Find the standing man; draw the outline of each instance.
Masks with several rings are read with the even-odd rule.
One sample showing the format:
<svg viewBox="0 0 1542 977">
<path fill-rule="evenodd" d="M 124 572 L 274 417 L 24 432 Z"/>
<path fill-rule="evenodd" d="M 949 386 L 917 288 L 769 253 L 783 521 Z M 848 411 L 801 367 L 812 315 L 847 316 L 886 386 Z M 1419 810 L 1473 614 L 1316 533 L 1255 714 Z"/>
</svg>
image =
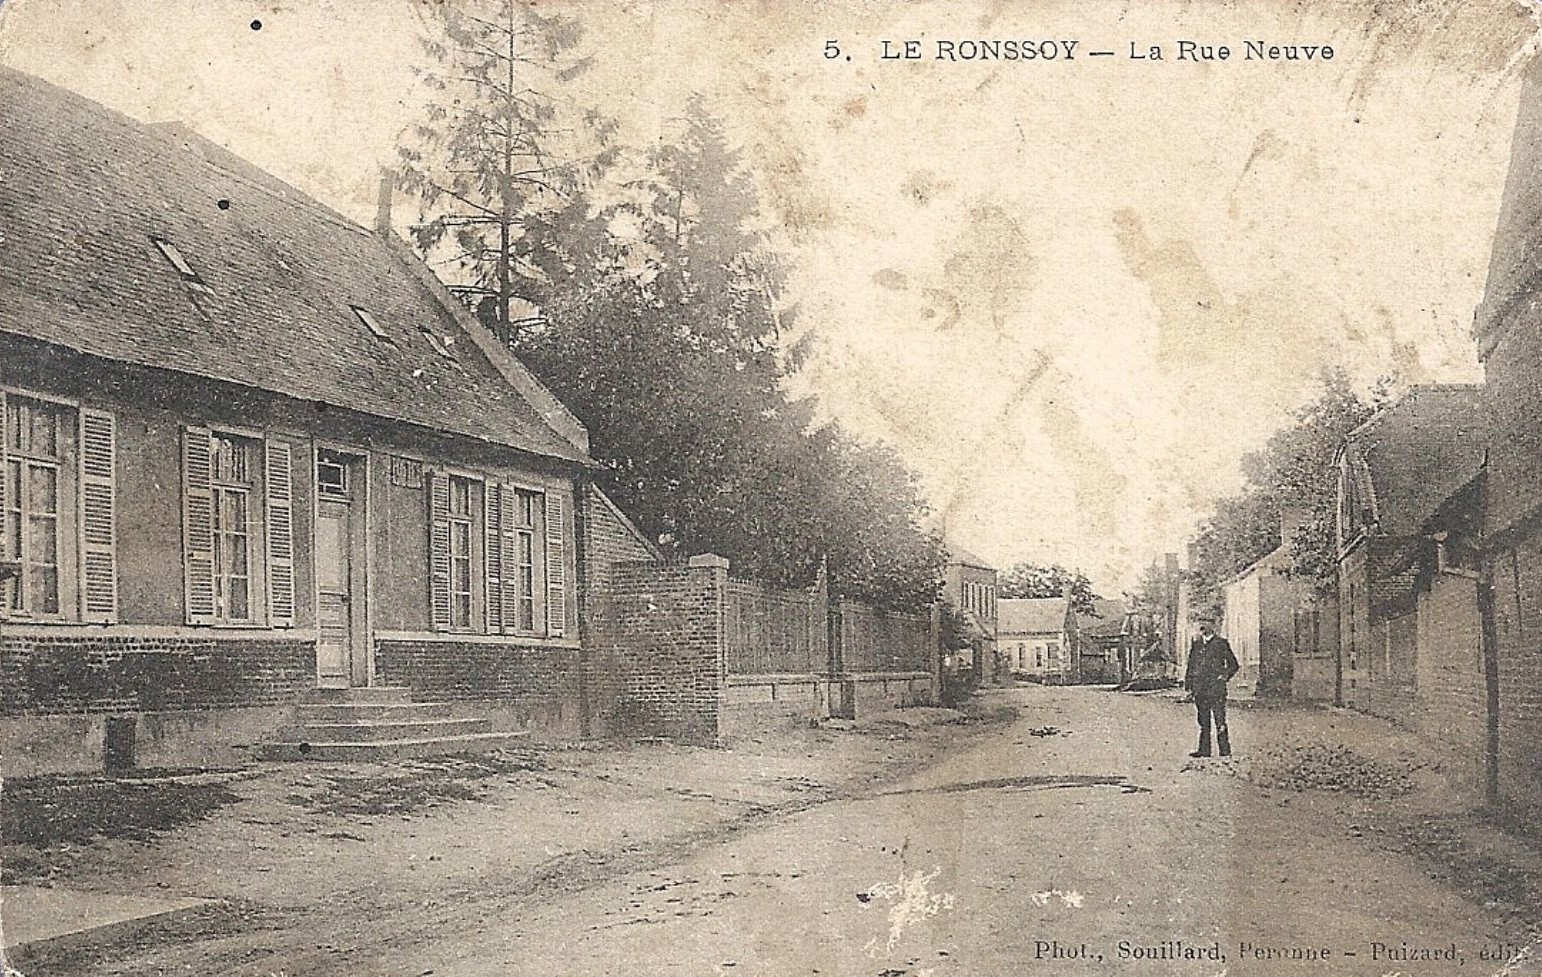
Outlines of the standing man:
<svg viewBox="0 0 1542 977">
<path fill-rule="evenodd" d="M 1185 687 L 1192 695 L 1197 710 L 1200 733 L 1198 749 L 1189 755 L 1193 757 L 1211 757 L 1211 733 L 1213 720 L 1220 756 L 1229 756 L 1231 752 L 1226 715 L 1227 683 L 1237 672 L 1240 666 L 1227 640 L 1215 634 L 1212 619 L 1202 617 L 1198 622 L 1198 634 L 1189 651 Z"/>
</svg>

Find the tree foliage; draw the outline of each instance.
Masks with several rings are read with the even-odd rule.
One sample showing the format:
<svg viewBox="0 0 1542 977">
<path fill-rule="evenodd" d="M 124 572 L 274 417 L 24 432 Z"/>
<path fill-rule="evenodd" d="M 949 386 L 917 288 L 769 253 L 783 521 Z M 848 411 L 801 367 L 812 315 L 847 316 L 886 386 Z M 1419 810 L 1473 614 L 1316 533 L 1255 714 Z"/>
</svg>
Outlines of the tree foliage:
<svg viewBox="0 0 1542 977">
<path fill-rule="evenodd" d="M 1203 605 L 1213 610 L 1219 602 L 1219 584 L 1285 543 L 1290 547 L 1290 572 L 1310 581 L 1319 590 L 1330 590 L 1336 583 L 1336 541 L 1337 453 L 1346 436 L 1387 402 L 1392 381 L 1383 379 L 1365 398 L 1354 389 L 1342 369 L 1325 372 L 1319 394 L 1295 414 L 1292 422 L 1272 435 L 1263 448 L 1244 457 L 1242 465 L 1246 481 L 1243 493 L 1220 501 L 1197 535 L 1196 594 Z M 1297 529 L 1289 540 L 1281 540 L 1281 516 L 1287 509 L 1295 510 Z"/>
<path fill-rule="evenodd" d="M 423 43 L 428 62 L 417 73 L 434 95 L 409 144 L 399 148 L 399 185 L 422 200 L 427 218 L 413 229 L 414 241 L 425 253 L 442 257 L 470 275 L 479 317 L 505 342 L 516 342 L 523 326 L 518 302 L 550 282 L 562 227 L 586 206 L 580 191 L 585 179 L 600 172 L 614 160 L 613 122 L 553 94 L 584 69 L 589 62 L 574 55 L 583 33 L 573 18 L 540 10 L 529 0 L 485 0 L 431 6 L 433 23 Z"/>
<path fill-rule="evenodd" d="M 998 591 L 1000 597 L 1009 599 L 1022 598 L 1070 597 L 1074 608 L 1078 613 L 1091 614 L 1095 612 L 1094 601 L 1102 598 L 1094 591 L 1090 580 L 1085 573 L 1056 564 L 1047 567 L 1022 561 L 999 574 Z"/>
<path fill-rule="evenodd" d="M 891 450 L 857 441 L 833 424 L 817 424 L 814 403 L 789 397 L 785 381 L 800 365 L 803 349 L 791 340 L 797 313 L 784 299 L 787 272 L 764 227 L 758 187 L 723 123 L 696 97 L 673 132 L 644 151 L 611 144 L 611 128 L 595 126 L 602 151 L 565 163 L 551 148 L 549 129 L 561 116 L 556 100 L 532 93 L 539 83 L 521 80 L 520 70 L 556 83 L 579 35 L 569 22 L 505 0 L 487 18 L 446 10 L 445 30 L 430 52 L 447 96 L 457 91 L 455 107 L 432 110 L 406 160 L 408 183 L 432 215 L 416 238 L 425 253 L 450 243 L 472 276 L 500 300 L 491 322 L 591 432 L 591 454 L 605 466 L 604 486 L 646 533 L 675 556 L 711 551 L 729 558 L 736 573 L 790 586 L 808 585 L 825 564 L 834 594 L 912 609 L 936 600 L 944 555 L 938 540 L 921 528 L 926 509 L 915 479 Z M 542 315 L 525 324 L 509 318 L 514 294 L 537 304 Z"/>
</svg>

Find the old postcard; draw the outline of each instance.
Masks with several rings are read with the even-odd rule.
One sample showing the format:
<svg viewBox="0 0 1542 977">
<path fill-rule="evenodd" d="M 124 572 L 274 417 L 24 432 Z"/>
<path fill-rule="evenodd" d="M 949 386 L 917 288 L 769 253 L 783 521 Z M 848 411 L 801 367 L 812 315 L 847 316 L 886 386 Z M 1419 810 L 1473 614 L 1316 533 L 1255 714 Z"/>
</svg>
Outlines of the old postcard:
<svg viewBox="0 0 1542 977">
<path fill-rule="evenodd" d="M 0 12 L 0 944 L 6 975 L 305 977 L 558 975 L 1404 977 L 1542 974 L 1542 10 L 1534 0 L 759 0 L 293 0 L 5 0 Z"/>
</svg>

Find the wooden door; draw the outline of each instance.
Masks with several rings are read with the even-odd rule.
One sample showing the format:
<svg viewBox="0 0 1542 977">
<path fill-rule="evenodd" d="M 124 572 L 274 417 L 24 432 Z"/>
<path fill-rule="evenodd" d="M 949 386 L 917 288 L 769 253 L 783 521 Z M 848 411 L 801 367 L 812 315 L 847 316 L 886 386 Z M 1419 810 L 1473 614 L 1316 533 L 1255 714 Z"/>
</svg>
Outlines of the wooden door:
<svg viewBox="0 0 1542 977">
<path fill-rule="evenodd" d="M 356 637 L 353 582 L 353 523 L 350 504 L 345 500 L 325 498 L 318 502 L 315 546 L 318 595 L 317 613 L 318 629 L 318 680 L 322 687 L 344 687 L 366 683 L 356 681 Z"/>
</svg>

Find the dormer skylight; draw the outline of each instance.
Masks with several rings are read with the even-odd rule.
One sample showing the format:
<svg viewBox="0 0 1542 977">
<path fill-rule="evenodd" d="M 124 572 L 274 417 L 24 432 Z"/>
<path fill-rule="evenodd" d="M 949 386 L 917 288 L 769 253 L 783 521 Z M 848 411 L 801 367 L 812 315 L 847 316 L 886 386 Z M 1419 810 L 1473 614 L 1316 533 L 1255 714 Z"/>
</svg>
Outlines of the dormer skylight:
<svg viewBox="0 0 1542 977">
<path fill-rule="evenodd" d="M 184 280 L 200 285 L 204 284 L 198 273 L 194 270 L 174 244 L 167 240 L 159 237 L 151 236 L 152 241 L 171 265 L 175 268 Z"/>
<path fill-rule="evenodd" d="M 455 357 L 445 338 L 441 337 L 428 327 L 422 327 L 421 331 L 430 344 L 440 356 L 455 363 Z"/>
<path fill-rule="evenodd" d="M 388 342 L 392 342 L 391 338 L 371 312 L 364 308 L 355 305 L 350 307 L 356 316 L 369 331 L 373 335 L 377 338 Z"/>
</svg>

